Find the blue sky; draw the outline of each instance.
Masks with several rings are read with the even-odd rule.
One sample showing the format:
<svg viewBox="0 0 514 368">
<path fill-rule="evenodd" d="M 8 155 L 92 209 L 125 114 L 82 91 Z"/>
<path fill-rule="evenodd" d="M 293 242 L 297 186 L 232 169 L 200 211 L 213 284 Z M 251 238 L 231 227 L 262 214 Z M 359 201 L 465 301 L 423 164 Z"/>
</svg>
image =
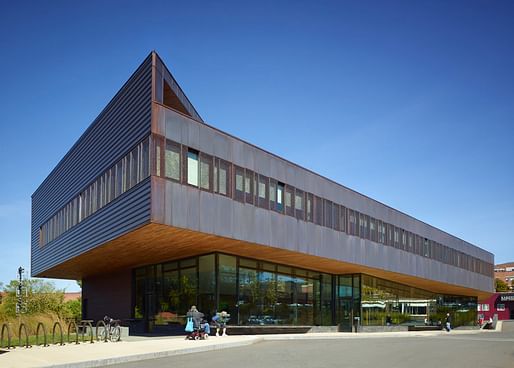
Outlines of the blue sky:
<svg viewBox="0 0 514 368">
<path fill-rule="evenodd" d="M 488 250 L 494 253 L 497 262 L 514 261 L 513 243 L 514 213 L 514 2 L 510 1 L 279 1 L 153 2 L 112 0 L 79 2 L 61 1 L 3 2 L 0 14 L 0 137 L 0 283 L 15 278 L 18 265 L 30 268 L 30 196 L 150 51 L 157 50 L 203 118 L 209 123 Z M 75 291 L 76 283 L 63 281 L 57 285 Z"/>
</svg>

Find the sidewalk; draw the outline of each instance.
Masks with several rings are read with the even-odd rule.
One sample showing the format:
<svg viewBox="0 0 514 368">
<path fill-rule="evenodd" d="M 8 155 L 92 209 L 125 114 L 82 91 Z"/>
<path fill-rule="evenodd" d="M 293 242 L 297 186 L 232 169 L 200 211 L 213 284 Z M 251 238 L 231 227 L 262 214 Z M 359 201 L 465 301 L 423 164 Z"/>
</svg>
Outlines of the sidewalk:
<svg viewBox="0 0 514 368">
<path fill-rule="evenodd" d="M 435 336 L 447 334 L 440 331 L 424 331 L 422 332 L 410 332 L 346 333 L 320 333 L 277 335 L 264 335 L 211 337 L 207 340 L 193 341 L 186 340 L 182 337 L 158 338 L 151 338 L 123 341 L 116 343 L 110 343 L 98 342 L 94 343 L 68 344 L 64 346 L 34 347 L 29 349 L 17 348 L 4 354 L 0 354 L 0 367 L 5 368 L 51 367 L 66 368 L 70 367 L 78 368 L 101 367 L 109 365 L 171 356 L 217 350 L 250 345 L 263 341 L 319 339 L 360 339 L 394 337 L 407 337 L 411 338 Z M 450 334 L 477 334 L 485 332 L 478 330 L 454 330 Z"/>
</svg>

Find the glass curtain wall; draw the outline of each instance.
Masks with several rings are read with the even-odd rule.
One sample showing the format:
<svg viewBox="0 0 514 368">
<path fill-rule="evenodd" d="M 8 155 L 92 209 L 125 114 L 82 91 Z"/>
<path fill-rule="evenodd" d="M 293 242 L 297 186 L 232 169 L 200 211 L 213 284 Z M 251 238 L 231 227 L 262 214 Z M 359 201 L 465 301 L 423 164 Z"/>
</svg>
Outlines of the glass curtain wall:
<svg viewBox="0 0 514 368">
<path fill-rule="evenodd" d="M 477 313 L 476 308 L 477 298 L 471 297 L 440 295 L 423 290 L 366 275 L 362 275 L 362 324 L 366 326 L 407 325 L 439 325 L 444 322 L 447 313 L 451 313 L 453 326 L 472 325 L 476 322 Z"/>
<path fill-rule="evenodd" d="M 224 310 L 231 314 L 231 324 L 246 325 L 333 325 L 333 279 L 331 275 L 223 254 L 211 254 L 139 268 L 134 271 L 134 318 L 147 320 L 147 329 L 151 330 L 157 326 L 184 325 L 186 314 L 191 305 L 195 305 L 209 318 L 217 312 Z"/>
<path fill-rule="evenodd" d="M 444 321 L 447 312 L 451 314 L 454 326 L 475 324 L 477 298 L 441 295 L 366 275 L 333 275 L 223 254 L 210 254 L 197 257 L 134 269 L 134 299 L 133 318 L 146 320 L 145 324 L 150 331 L 157 326 L 183 326 L 187 312 L 191 305 L 196 305 L 209 319 L 216 313 L 224 310 L 231 314 L 230 325 L 339 325 L 341 331 L 353 331 L 357 324 L 368 326 L 438 324 Z"/>
</svg>

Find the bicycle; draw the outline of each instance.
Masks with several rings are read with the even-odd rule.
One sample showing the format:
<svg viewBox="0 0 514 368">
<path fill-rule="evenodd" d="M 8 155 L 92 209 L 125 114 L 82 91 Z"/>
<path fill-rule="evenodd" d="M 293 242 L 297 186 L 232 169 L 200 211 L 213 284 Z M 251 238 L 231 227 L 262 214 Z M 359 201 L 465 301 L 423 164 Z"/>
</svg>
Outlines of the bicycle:
<svg viewBox="0 0 514 368">
<path fill-rule="evenodd" d="M 101 341 L 105 341 L 109 340 L 112 342 L 116 342 L 120 341 L 121 337 L 121 333 L 120 320 L 116 320 L 106 316 L 103 319 L 105 326 L 100 332 L 98 337 Z"/>
</svg>

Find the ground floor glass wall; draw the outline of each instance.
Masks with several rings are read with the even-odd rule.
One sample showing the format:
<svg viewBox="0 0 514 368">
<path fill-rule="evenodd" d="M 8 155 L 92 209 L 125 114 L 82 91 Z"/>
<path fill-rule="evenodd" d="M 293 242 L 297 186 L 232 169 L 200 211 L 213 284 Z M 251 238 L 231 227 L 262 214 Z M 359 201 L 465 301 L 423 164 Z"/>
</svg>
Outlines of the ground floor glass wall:
<svg viewBox="0 0 514 368">
<path fill-rule="evenodd" d="M 453 326 L 471 325 L 476 322 L 477 298 L 443 295 L 433 293 L 408 286 L 362 274 L 362 298 L 361 302 L 362 324 L 366 326 L 405 325 L 437 325 L 444 322 L 447 313 L 451 313 Z"/>
<path fill-rule="evenodd" d="M 334 275 L 219 253 L 215 253 L 134 269 L 134 299 L 133 318 L 147 321 L 147 329 L 151 330 L 156 326 L 180 326 L 184 324 L 185 315 L 191 305 L 197 305 L 209 320 L 216 312 L 224 310 L 231 314 L 230 325 L 339 325 L 342 331 L 351 331 L 356 325 L 375 326 L 436 323 L 443 321 L 447 312 L 451 313 L 455 325 L 472 324 L 476 319 L 476 298 L 439 295 L 407 286 L 365 275 Z"/>
</svg>

